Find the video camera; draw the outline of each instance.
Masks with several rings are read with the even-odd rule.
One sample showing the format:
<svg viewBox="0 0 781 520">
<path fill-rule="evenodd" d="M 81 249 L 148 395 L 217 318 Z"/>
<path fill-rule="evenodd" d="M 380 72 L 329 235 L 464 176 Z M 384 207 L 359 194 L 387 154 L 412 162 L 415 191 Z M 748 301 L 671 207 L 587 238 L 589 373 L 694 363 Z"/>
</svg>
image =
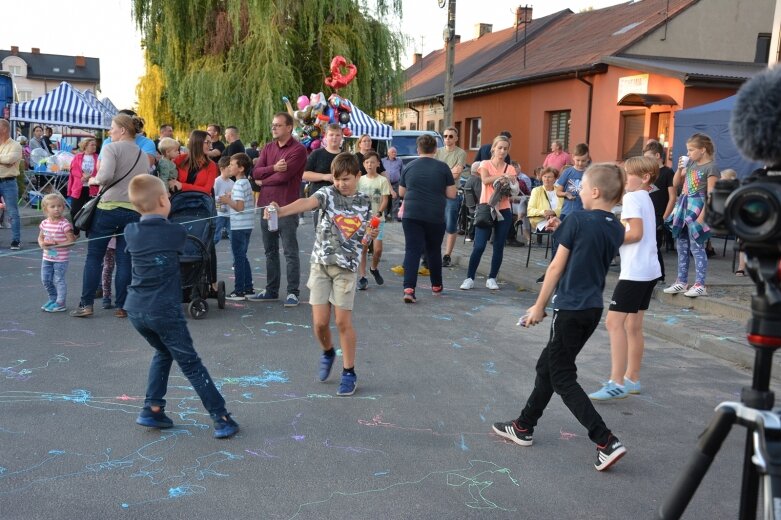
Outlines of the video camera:
<svg viewBox="0 0 781 520">
<path fill-rule="evenodd" d="M 757 252 L 762 251 L 769 254 L 781 254 L 781 166 L 758 170 L 742 181 L 736 180 L 719 180 L 712 191 L 706 216 L 709 225 L 716 233 L 733 235 L 740 239 L 745 247 Z"/>
</svg>

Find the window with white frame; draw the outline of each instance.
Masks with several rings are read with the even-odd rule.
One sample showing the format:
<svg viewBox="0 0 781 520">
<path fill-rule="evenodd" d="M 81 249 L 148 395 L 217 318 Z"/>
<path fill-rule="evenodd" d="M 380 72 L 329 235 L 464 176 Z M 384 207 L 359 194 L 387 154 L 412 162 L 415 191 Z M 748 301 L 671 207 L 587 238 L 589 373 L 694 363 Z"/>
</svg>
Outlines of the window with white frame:
<svg viewBox="0 0 781 520">
<path fill-rule="evenodd" d="M 23 102 L 32 100 L 32 91 L 28 90 L 19 90 L 18 93 L 18 97 L 20 102 Z"/>
<path fill-rule="evenodd" d="M 22 74 L 22 66 L 18 65 L 9 65 L 8 68 L 9 72 L 14 75 L 19 76 L 23 75 Z"/>
</svg>

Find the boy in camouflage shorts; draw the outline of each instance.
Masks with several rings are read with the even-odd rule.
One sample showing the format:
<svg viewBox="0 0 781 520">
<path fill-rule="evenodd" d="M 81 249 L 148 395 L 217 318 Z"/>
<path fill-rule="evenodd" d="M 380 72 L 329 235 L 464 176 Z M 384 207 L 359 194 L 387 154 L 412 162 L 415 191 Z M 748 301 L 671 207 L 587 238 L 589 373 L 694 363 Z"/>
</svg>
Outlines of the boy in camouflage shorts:
<svg viewBox="0 0 781 520">
<path fill-rule="evenodd" d="M 330 374 L 336 354 L 332 344 L 330 328 L 331 309 L 333 305 L 343 358 L 343 370 L 337 396 L 349 396 L 355 392 L 357 378 L 354 369 L 356 336 L 352 323 L 352 313 L 356 282 L 362 247 L 362 240 L 371 217 L 370 198 L 357 190 L 360 173 L 357 157 L 350 153 L 341 153 L 334 158 L 331 165 L 333 185 L 322 188 L 309 197 L 300 199 L 286 206 L 278 208 L 278 218 L 319 209 L 321 216 L 317 226 L 311 259 L 311 268 L 308 283 L 313 316 L 313 328 L 315 336 L 323 350 L 320 361 L 319 380 L 325 382 Z M 372 240 L 377 237 L 380 229 L 370 230 Z M 279 207 L 273 201 L 270 206 Z"/>
</svg>

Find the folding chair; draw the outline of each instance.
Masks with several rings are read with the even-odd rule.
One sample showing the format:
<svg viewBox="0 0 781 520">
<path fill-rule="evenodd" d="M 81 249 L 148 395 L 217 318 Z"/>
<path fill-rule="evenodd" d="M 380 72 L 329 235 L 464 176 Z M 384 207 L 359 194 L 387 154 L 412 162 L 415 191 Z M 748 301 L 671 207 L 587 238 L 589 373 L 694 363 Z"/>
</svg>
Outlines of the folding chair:
<svg viewBox="0 0 781 520">
<path fill-rule="evenodd" d="M 531 229 L 530 235 L 530 239 L 527 248 L 527 257 L 525 266 L 528 268 L 531 253 L 532 245 L 536 240 L 537 237 L 544 237 L 545 243 L 545 259 L 547 259 L 548 253 L 550 246 L 550 238 L 552 233 L 549 231 L 537 231 L 536 226 Z"/>
</svg>

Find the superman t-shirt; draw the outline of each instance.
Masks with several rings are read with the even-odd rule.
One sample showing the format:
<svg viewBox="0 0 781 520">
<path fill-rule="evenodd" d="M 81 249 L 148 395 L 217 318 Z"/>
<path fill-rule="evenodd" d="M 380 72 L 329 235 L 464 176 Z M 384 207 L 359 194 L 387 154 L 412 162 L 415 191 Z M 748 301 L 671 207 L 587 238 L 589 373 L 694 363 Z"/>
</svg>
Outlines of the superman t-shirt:
<svg viewBox="0 0 781 520">
<path fill-rule="evenodd" d="M 366 229 L 366 224 L 371 217 L 370 198 L 366 195 L 359 192 L 351 196 L 342 195 L 334 186 L 326 186 L 312 195 L 317 201 L 321 216 L 316 231 L 316 235 L 311 257 L 312 263 L 327 265 L 335 265 L 355 272 L 359 264 L 362 245 L 361 241 Z"/>
</svg>

